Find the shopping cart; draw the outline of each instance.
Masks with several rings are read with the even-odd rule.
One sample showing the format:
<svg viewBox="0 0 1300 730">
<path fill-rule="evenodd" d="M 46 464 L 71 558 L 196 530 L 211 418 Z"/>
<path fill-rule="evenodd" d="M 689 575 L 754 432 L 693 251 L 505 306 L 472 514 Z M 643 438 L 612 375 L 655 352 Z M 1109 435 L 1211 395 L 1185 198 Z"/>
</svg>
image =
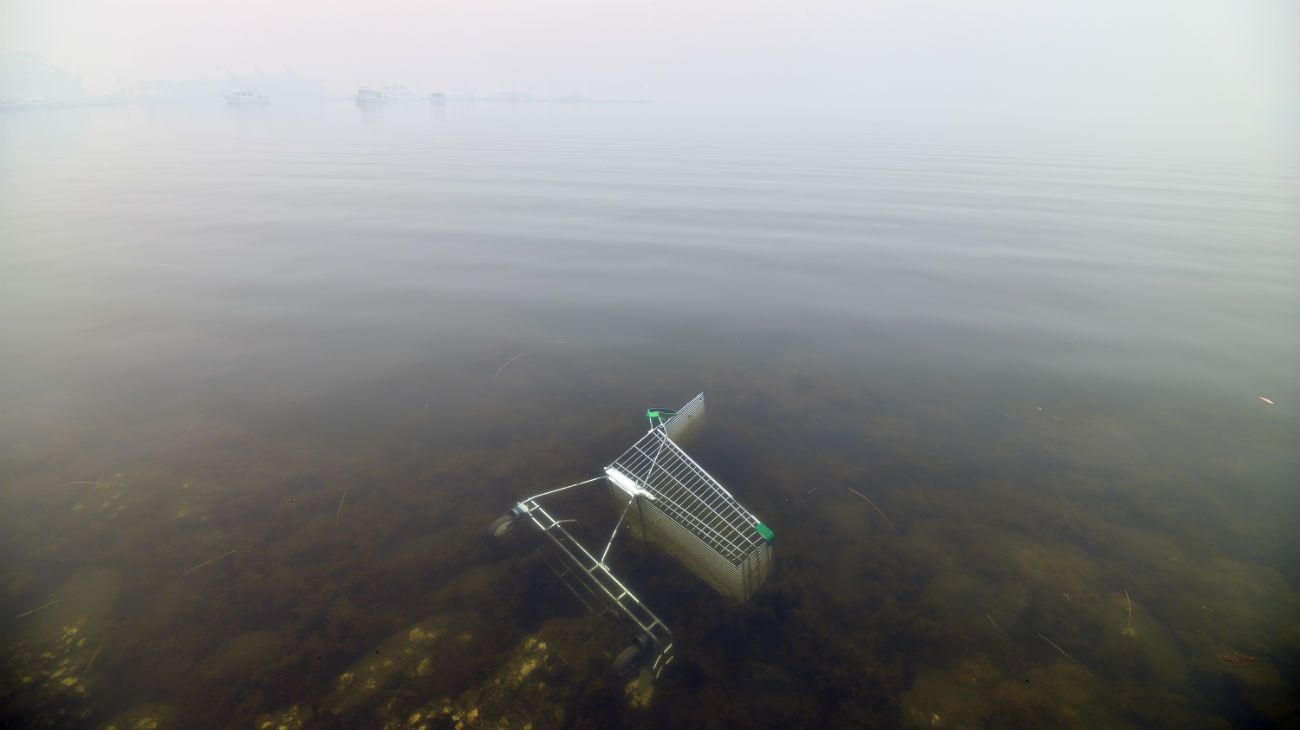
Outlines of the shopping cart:
<svg viewBox="0 0 1300 730">
<path fill-rule="evenodd" d="M 612 614 L 635 632 L 638 640 L 617 657 L 614 669 L 626 674 L 641 666 L 656 678 L 672 659 L 672 631 L 613 572 L 606 561 L 622 526 L 627 525 L 627 532 L 662 549 L 723 595 L 743 602 L 764 582 L 772 567 L 774 533 L 680 448 L 703 427 L 705 412 L 704 395 L 700 394 L 679 410 L 649 409 L 650 430 L 596 477 L 525 498 L 491 525 L 492 535 L 502 538 L 519 520 L 526 518 L 558 547 L 558 559 L 551 568 L 589 607 Z M 542 505 L 542 500 L 578 487 L 604 482 L 621 513 L 599 557 L 578 541 L 564 525 L 574 521 L 559 518 Z"/>
</svg>

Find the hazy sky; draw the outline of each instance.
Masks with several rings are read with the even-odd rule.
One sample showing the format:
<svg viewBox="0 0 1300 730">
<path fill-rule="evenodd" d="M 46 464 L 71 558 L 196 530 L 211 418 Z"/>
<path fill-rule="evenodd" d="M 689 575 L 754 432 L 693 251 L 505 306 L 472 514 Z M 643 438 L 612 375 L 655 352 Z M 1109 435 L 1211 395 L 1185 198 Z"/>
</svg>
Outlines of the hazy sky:
<svg viewBox="0 0 1300 730">
<path fill-rule="evenodd" d="M 30 52 L 74 72 L 91 92 L 133 85 L 142 79 L 292 73 L 323 81 L 331 91 L 345 92 L 360 84 L 404 84 L 423 90 L 521 91 L 677 101 L 762 102 L 866 107 L 899 119 L 961 118 L 973 124 L 1069 122 L 1085 128 L 1130 127 L 1207 137 L 1291 137 L 1300 126 L 1300 0 L 487 0 L 361 1 L 220 0 L 206 4 L 181 0 L 0 0 L 0 45 L 4 52 Z"/>
</svg>

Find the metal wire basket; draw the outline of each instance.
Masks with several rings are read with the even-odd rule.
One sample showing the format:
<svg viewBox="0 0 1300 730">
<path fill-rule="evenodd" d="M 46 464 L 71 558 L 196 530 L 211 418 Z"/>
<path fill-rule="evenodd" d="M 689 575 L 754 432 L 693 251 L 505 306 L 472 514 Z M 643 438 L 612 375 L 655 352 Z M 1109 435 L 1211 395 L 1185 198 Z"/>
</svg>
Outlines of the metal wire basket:
<svg viewBox="0 0 1300 730">
<path fill-rule="evenodd" d="M 627 523 L 629 533 L 662 549 L 720 593 L 740 601 L 747 600 L 769 575 L 773 560 L 774 533 L 680 448 L 702 428 L 706 409 L 702 393 L 679 410 L 649 409 L 650 430 L 596 477 L 523 499 L 491 526 L 492 534 L 502 536 L 519 520 L 525 517 L 557 546 L 565 565 L 555 571 L 590 606 L 589 598 L 636 630 L 639 640 L 620 655 L 615 668 L 626 671 L 641 662 L 655 678 L 672 659 L 672 635 L 667 627 L 610 569 L 606 561 L 622 526 Z M 621 513 L 599 558 L 581 544 L 563 524 L 572 520 L 558 519 L 539 501 L 574 488 L 605 481 Z"/>
</svg>

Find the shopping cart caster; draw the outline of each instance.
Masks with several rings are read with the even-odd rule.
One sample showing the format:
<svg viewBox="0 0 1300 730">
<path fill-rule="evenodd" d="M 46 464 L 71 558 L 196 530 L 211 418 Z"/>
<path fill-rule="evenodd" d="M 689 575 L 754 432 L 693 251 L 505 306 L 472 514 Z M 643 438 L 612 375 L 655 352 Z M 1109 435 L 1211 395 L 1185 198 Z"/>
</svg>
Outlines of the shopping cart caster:
<svg viewBox="0 0 1300 730">
<path fill-rule="evenodd" d="M 516 522 L 524 514 L 515 508 L 493 521 L 489 527 L 489 534 L 495 538 L 502 538 L 511 530 Z"/>
<path fill-rule="evenodd" d="M 637 670 L 640 665 L 639 661 L 644 655 L 649 642 L 648 637 L 642 636 L 637 641 L 623 649 L 614 660 L 612 666 L 617 675 L 621 677 L 628 677 Z"/>
</svg>

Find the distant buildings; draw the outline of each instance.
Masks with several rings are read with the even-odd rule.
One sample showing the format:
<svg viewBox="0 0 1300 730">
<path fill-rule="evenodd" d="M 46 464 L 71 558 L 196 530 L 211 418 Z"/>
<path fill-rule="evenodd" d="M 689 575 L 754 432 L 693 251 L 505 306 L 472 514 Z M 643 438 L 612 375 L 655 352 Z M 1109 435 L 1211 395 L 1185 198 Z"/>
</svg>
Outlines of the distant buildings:
<svg viewBox="0 0 1300 730">
<path fill-rule="evenodd" d="M 319 82 L 292 78 L 273 79 L 265 78 L 232 78 L 222 80 L 210 79 L 161 80 L 142 83 L 142 100 L 153 102 L 169 102 L 195 104 L 208 104 L 219 103 L 237 88 L 242 92 L 266 98 L 276 103 L 316 102 L 326 97 L 325 89 Z"/>
<path fill-rule="evenodd" d="M 351 97 L 330 96 L 320 82 L 298 78 L 286 70 L 287 78 L 268 78 L 262 75 L 160 80 L 149 81 L 102 96 L 87 96 L 79 79 L 65 69 L 45 62 L 31 54 L 0 55 L 0 108 L 13 109 L 23 108 L 145 103 L 178 104 L 193 106 L 286 104 L 307 103 L 350 98 L 363 106 L 419 101 L 439 105 L 455 102 L 502 102 L 512 104 L 545 103 L 591 103 L 604 101 L 576 95 L 558 95 L 536 96 L 522 91 L 505 91 L 480 95 L 462 91 L 417 93 L 404 85 L 362 86 Z"/>
<path fill-rule="evenodd" d="M 34 55 L 26 54 L 8 54 L 0 57 L 0 103 L 63 102 L 81 101 L 85 96 L 81 82 L 65 69 L 44 62 Z"/>
</svg>

